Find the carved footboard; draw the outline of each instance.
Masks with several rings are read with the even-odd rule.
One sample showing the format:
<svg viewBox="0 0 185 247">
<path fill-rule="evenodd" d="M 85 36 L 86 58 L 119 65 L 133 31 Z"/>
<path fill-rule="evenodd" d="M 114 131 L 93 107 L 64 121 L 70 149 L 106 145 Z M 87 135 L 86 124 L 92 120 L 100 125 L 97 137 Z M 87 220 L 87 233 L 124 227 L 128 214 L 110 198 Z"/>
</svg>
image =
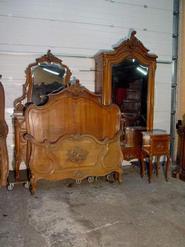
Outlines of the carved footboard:
<svg viewBox="0 0 185 247">
<path fill-rule="evenodd" d="M 34 192 L 36 188 L 36 182 L 41 179 L 54 180 L 60 180 L 64 179 L 69 178 L 77 180 L 81 180 L 87 177 L 92 176 L 104 176 L 109 173 L 114 172 L 118 175 L 117 177 L 120 182 L 121 180 L 122 170 L 121 168 L 122 154 L 120 146 L 120 139 L 118 134 L 113 139 L 109 140 L 99 141 L 94 137 L 90 135 L 67 135 L 60 138 L 55 142 L 51 142 L 45 141 L 41 143 L 36 141 L 31 135 L 26 135 L 25 137 L 31 145 L 31 151 L 30 156 L 29 165 L 31 172 L 31 182 L 32 192 Z"/>
</svg>

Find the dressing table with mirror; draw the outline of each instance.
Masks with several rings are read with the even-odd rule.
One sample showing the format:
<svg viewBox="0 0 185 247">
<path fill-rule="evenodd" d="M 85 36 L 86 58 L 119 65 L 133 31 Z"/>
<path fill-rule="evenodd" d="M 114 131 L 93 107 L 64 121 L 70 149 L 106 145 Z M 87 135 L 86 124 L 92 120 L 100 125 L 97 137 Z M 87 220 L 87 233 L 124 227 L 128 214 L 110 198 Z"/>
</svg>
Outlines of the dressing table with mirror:
<svg viewBox="0 0 185 247">
<path fill-rule="evenodd" d="M 26 164 L 26 159 L 27 143 L 23 136 L 26 132 L 25 111 L 28 106 L 33 103 L 38 106 L 42 105 L 46 103 L 48 99 L 48 94 L 52 93 L 56 93 L 62 90 L 68 86 L 70 82 L 71 72 L 67 66 L 63 64 L 61 60 L 52 54 L 50 50 L 49 50 L 46 55 L 36 59 L 36 61 L 28 66 L 25 72 L 26 76 L 26 81 L 23 87 L 23 93 L 21 97 L 17 98 L 14 102 L 14 109 L 13 120 L 15 132 L 15 160 L 16 180 L 19 180 L 20 176 L 19 170 L 22 161 Z"/>
<path fill-rule="evenodd" d="M 149 51 L 136 36 L 136 31 L 132 31 L 130 36 L 128 39 L 124 40 L 118 45 L 114 46 L 113 50 L 100 52 L 95 55 L 95 89 L 96 93 L 101 94 L 101 97 L 103 104 L 108 105 L 113 102 L 118 105 L 121 111 L 121 120 L 120 124 L 121 128 L 121 145 L 124 159 L 129 160 L 133 158 L 140 157 L 141 153 L 142 137 L 141 132 L 145 130 L 151 130 L 153 127 L 154 103 L 154 87 L 156 64 L 157 56 L 149 53 Z"/>
</svg>

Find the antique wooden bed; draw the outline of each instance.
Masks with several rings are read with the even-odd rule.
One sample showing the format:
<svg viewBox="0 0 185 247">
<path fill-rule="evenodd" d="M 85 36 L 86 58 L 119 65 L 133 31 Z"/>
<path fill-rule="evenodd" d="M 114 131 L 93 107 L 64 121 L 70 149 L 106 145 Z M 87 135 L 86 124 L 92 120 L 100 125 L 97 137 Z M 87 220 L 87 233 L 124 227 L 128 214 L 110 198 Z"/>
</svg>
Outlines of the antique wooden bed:
<svg viewBox="0 0 185 247">
<path fill-rule="evenodd" d="M 94 176 L 104 176 L 111 173 L 115 174 L 116 178 L 121 182 L 122 168 L 121 170 L 122 154 L 120 144 L 120 137 L 119 133 L 120 127 L 120 110 L 116 105 L 112 104 L 105 106 L 99 102 L 99 97 L 86 89 L 77 82 L 56 94 L 50 94 L 48 102 L 41 106 L 36 106 L 34 103 L 27 107 L 25 114 L 26 128 L 27 132 L 24 136 L 28 143 L 27 152 L 27 164 L 30 170 L 31 176 L 31 192 L 35 191 L 37 181 L 41 179 L 52 180 L 59 180 L 68 178 L 77 180 L 79 183 L 82 179 Z"/>
<path fill-rule="evenodd" d="M 8 170 L 9 172 L 8 161 L 8 155 L 6 141 L 7 136 L 8 132 L 8 127 L 5 121 L 5 103 L 4 90 L 3 86 L 0 81 L 0 186 L 6 186 L 7 184 Z M 1 75 L 0 77 L 1 79 Z"/>
</svg>

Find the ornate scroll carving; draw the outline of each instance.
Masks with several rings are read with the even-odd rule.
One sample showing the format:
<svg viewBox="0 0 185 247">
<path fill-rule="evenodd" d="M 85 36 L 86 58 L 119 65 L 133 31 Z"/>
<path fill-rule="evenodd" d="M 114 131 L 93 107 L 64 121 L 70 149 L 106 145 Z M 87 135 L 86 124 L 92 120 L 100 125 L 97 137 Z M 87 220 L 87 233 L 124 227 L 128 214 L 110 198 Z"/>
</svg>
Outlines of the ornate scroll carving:
<svg viewBox="0 0 185 247">
<path fill-rule="evenodd" d="M 66 86 L 69 86 L 70 76 L 71 76 L 71 72 L 68 67 L 68 66 L 62 63 L 62 60 L 53 55 L 49 49 L 47 53 L 47 54 L 44 55 L 36 59 L 36 61 L 28 66 L 25 71 L 26 77 L 26 81 L 24 85 L 23 86 L 23 92 L 22 96 L 17 98 L 14 102 L 14 111 L 17 112 L 22 112 L 25 106 L 25 103 L 30 102 L 32 97 L 33 78 L 32 77 L 32 68 L 43 63 L 48 63 L 50 64 L 55 63 L 60 65 L 67 70 L 65 78 L 64 83 Z"/>
</svg>

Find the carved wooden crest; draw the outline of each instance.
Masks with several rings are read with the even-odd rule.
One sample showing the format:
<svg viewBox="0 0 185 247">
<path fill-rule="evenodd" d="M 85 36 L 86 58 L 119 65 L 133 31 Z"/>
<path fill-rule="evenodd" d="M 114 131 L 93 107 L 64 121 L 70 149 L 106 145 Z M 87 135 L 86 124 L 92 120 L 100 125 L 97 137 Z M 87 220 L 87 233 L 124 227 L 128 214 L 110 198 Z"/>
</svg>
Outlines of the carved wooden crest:
<svg viewBox="0 0 185 247">
<path fill-rule="evenodd" d="M 60 95 L 65 95 L 69 97 L 73 97 L 76 98 L 81 97 L 88 98 L 96 102 L 101 102 L 100 95 L 94 93 L 90 91 L 85 87 L 80 84 L 79 80 L 76 80 L 76 82 L 70 85 L 60 92 L 59 91 L 58 95 L 62 94 Z M 54 94 L 50 94 L 49 97 L 49 98 L 53 98 L 54 96 Z"/>
<path fill-rule="evenodd" d="M 136 31 L 134 30 L 130 33 L 130 37 L 129 38 L 124 40 L 120 43 L 117 45 L 113 47 L 115 52 L 119 51 L 117 50 L 125 49 L 123 50 L 127 49 L 133 52 L 136 51 L 140 51 L 140 53 L 144 54 L 152 58 L 156 59 L 157 57 L 157 55 L 148 53 L 149 51 L 150 50 L 146 48 L 143 44 L 136 36 Z"/>
<path fill-rule="evenodd" d="M 82 147 L 75 146 L 73 149 L 69 150 L 68 151 L 67 155 L 69 160 L 72 162 L 80 164 L 81 163 L 86 160 L 88 153 L 88 151 L 81 148 Z"/>
</svg>

